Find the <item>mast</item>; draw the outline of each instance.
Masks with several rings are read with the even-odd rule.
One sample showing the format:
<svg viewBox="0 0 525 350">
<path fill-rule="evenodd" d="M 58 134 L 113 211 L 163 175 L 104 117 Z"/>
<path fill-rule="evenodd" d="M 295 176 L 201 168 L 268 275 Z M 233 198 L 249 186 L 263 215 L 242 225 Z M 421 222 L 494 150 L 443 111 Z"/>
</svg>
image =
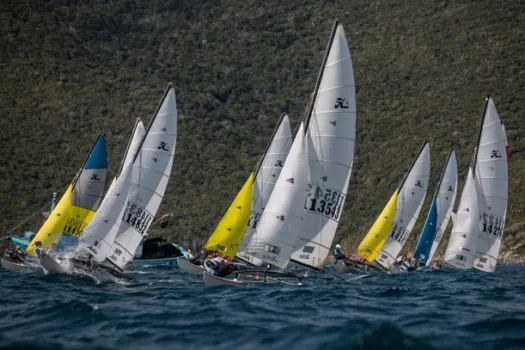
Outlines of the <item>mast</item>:
<svg viewBox="0 0 525 350">
<path fill-rule="evenodd" d="M 171 82 L 170 82 L 164 92 L 163 96 L 160 101 L 151 120 L 145 133 L 145 135 L 142 139 L 136 152 L 133 159 L 133 163 L 135 162 L 145 141 L 154 122 L 157 117 L 161 107 L 162 107 L 163 103 L 167 96 L 170 90 L 173 86 Z"/>
<path fill-rule="evenodd" d="M 301 121 L 305 120 L 305 135 L 308 130 L 308 126 L 318 93 L 319 87 L 320 87 L 320 83 L 324 73 L 324 68 L 326 64 L 335 35 L 339 22 L 338 20 L 335 20 L 333 24 L 332 29 L 329 40 L 327 45 L 321 66 L 317 79 L 314 90 L 307 105 L 305 112 Z"/>
<path fill-rule="evenodd" d="M 121 173 L 122 172 L 124 163 L 127 156 L 135 133 L 139 122 L 140 122 L 140 118 L 136 118 L 133 130 L 132 131 L 131 136 L 128 141 L 125 152 L 120 164 L 118 172 L 117 173 L 119 177 Z"/>
<path fill-rule="evenodd" d="M 412 169 L 419 158 L 423 150 L 428 143 L 428 139 L 427 141 L 425 141 L 423 145 L 420 149 L 417 155 L 414 159 L 408 171 L 406 172 L 404 177 L 402 181 L 398 187 L 398 189 L 401 189 L 406 181 Z"/>
<path fill-rule="evenodd" d="M 475 151 L 472 167 L 473 172 L 473 176 L 474 178 L 476 174 L 477 162 L 479 148 L 479 144 L 481 139 L 486 113 L 488 108 L 488 104 L 490 99 L 490 95 L 487 95 L 485 99 L 485 103 L 484 110 L 482 115 L 481 120 L 478 136 Z"/>
<path fill-rule="evenodd" d="M 283 112 L 277 125 L 274 129 L 271 137 L 262 156 L 260 158 L 253 171 L 254 175 L 254 182 L 261 167 L 263 162 L 275 136 L 281 125 L 284 118 L 287 114 Z"/>
</svg>

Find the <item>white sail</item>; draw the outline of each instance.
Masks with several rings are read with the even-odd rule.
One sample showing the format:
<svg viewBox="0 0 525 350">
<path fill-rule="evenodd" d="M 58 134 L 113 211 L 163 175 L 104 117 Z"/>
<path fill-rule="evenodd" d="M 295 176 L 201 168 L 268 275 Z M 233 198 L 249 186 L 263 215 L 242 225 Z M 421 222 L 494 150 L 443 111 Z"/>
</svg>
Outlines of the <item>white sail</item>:
<svg viewBox="0 0 525 350">
<path fill-rule="evenodd" d="M 431 250 L 427 262 L 428 266 L 431 262 L 433 257 L 437 249 L 450 220 L 457 194 L 458 176 L 456 156 L 454 151 L 452 150 L 440 184 L 436 198 L 437 210 L 437 230 L 435 238 L 432 244 Z"/>
<path fill-rule="evenodd" d="M 429 144 L 425 143 L 416 160 L 400 188 L 398 198 L 396 215 L 392 231 L 375 261 L 384 268 L 388 270 L 395 261 L 403 246 L 409 237 L 421 210 L 425 196 L 427 191 L 430 171 L 430 153 Z"/>
<path fill-rule="evenodd" d="M 445 254 L 444 263 L 453 267 L 464 269 L 471 268 L 474 263 L 476 247 L 476 238 L 479 234 L 480 230 L 480 211 L 478 193 L 477 187 L 473 175 L 472 168 L 469 168 L 466 180 L 460 200 L 459 206 L 453 223 L 453 227 Z"/>
<path fill-rule="evenodd" d="M 506 148 L 507 144 L 507 139 L 495 106 L 493 100 L 489 98 L 486 105 L 481 132 L 479 139 L 474 174 L 481 193 L 480 206 L 481 210 L 481 229 L 476 242 L 476 258 L 473 267 L 486 272 L 493 272 L 496 266 L 502 240 L 508 200 L 508 169 Z"/>
<path fill-rule="evenodd" d="M 177 108 L 174 88 L 170 84 L 143 140 L 133 164 L 132 179 L 124 212 L 121 218 L 121 222 L 117 236 L 113 243 L 115 253 L 108 257 L 111 263 L 122 269 L 131 261 L 142 239 L 147 233 L 160 205 L 168 183 L 174 158 L 177 132 Z"/>
<path fill-rule="evenodd" d="M 315 268 L 321 269 L 328 254 L 335 235 L 342 212 L 350 179 L 354 154 L 356 123 L 356 108 L 355 85 L 351 56 L 343 26 L 339 24 L 336 29 L 322 73 L 314 103 L 307 127 L 307 134 L 311 143 L 308 148 L 309 168 L 309 191 L 304 199 L 305 220 L 295 244 L 296 248 L 292 256 L 292 260 L 298 263 Z"/>
<path fill-rule="evenodd" d="M 250 220 L 237 256 L 242 259 L 255 265 L 260 265 L 260 260 L 245 252 L 253 235 L 282 169 L 292 143 L 292 138 L 289 117 L 285 113 L 276 131 L 266 152 L 261 160 L 260 168 L 256 176 L 253 191 L 252 210 Z"/>
<path fill-rule="evenodd" d="M 79 244 L 77 248 L 77 254 L 82 255 L 86 252 L 93 256 L 95 261 L 102 262 L 112 252 L 113 248 L 112 243 L 118 232 L 120 225 L 122 214 L 126 204 L 126 199 L 131 181 L 132 171 L 130 163 L 122 172 L 120 176 L 111 185 L 99 208 L 79 239 Z"/>
<path fill-rule="evenodd" d="M 304 214 L 303 201 L 307 186 L 308 168 L 306 137 L 304 133 L 304 125 L 301 123 L 295 139 L 263 213 L 248 247 L 246 253 L 273 265 L 283 269 L 287 267 L 291 255 L 294 249 L 298 231 L 301 227 Z"/>
<path fill-rule="evenodd" d="M 112 249 L 112 243 L 118 231 L 119 221 L 126 202 L 126 198 L 131 180 L 131 162 L 137 151 L 140 143 L 145 133 L 145 129 L 142 121 L 137 121 L 123 158 L 122 165 L 118 177 L 115 177 L 106 194 L 99 208 L 79 239 L 79 245 L 76 251 L 82 253 L 86 248 L 90 247 L 89 252 L 94 256 L 96 261 L 102 262 Z"/>
</svg>

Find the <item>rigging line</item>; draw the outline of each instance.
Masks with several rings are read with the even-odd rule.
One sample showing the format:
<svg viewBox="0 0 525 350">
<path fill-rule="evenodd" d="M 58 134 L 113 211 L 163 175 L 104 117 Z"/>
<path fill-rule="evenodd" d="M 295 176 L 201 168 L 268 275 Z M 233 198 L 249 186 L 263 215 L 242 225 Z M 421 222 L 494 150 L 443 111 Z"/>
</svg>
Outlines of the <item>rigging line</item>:
<svg viewBox="0 0 525 350">
<path fill-rule="evenodd" d="M 45 205 L 33 214 L 31 215 L 27 218 L 9 230 L 6 231 L 13 231 L 22 225 L 27 222 L 32 218 L 38 214 L 40 214 L 42 210 L 43 210 L 48 207 L 48 204 Z M 9 235 L 8 237 L 10 237 Z M 4 239 L 3 237 L 2 239 Z"/>
</svg>

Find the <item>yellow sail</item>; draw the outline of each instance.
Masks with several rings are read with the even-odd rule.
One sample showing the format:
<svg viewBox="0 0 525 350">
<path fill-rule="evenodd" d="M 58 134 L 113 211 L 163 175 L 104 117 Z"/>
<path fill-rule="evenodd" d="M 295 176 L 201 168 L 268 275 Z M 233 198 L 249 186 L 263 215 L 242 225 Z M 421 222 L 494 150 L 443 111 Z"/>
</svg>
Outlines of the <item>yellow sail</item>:
<svg viewBox="0 0 525 350">
<path fill-rule="evenodd" d="M 381 250 L 394 224 L 397 208 L 398 190 L 396 190 L 383 210 L 373 225 L 358 247 L 358 253 L 366 259 L 369 263 L 373 263 Z"/>
<path fill-rule="evenodd" d="M 63 233 L 67 232 L 78 238 L 94 215 L 95 211 L 74 206 L 72 203 L 73 191 L 72 185 L 69 185 L 66 191 L 56 206 L 35 236 L 26 250 L 29 254 L 34 255 L 35 242 L 40 241 L 43 249 L 49 249 L 53 243 L 57 244 Z"/>
<path fill-rule="evenodd" d="M 205 249 L 219 252 L 224 257 L 228 256 L 233 258 L 237 252 L 246 230 L 250 216 L 253 193 L 254 173 L 251 173 L 248 179 L 239 192 L 231 205 L 221 220 L 205 245 Z"/>
</svg>

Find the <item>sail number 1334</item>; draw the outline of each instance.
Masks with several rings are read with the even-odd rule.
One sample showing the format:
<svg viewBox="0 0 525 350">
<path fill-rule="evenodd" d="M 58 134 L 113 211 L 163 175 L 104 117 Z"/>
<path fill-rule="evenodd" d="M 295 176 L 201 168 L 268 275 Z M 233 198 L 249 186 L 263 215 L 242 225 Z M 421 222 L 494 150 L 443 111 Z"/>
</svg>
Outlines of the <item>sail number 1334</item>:
<svg viewBox="0 0 525 350">
<path fill-rule="evenodd" d="M 311 191 L 307 194 L 305 204 L 305 209 L 308 211 L 317 213 L 328 217 L 329 218 L 337 221 L 339 218 L 343 204 L 346 196 L 342 193 L 328 188 L 323 189 L 317 185 L 315 191 Z"/>
</svg>

